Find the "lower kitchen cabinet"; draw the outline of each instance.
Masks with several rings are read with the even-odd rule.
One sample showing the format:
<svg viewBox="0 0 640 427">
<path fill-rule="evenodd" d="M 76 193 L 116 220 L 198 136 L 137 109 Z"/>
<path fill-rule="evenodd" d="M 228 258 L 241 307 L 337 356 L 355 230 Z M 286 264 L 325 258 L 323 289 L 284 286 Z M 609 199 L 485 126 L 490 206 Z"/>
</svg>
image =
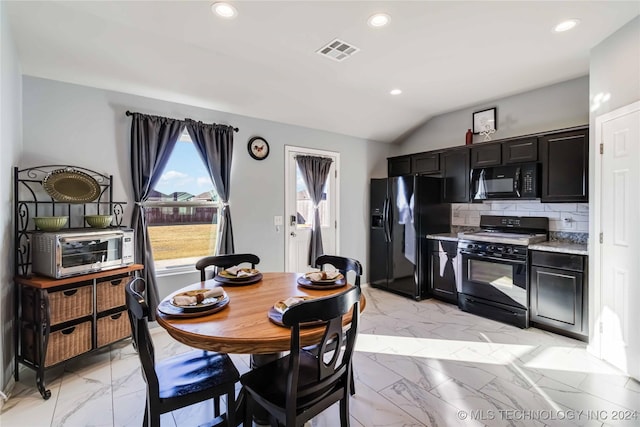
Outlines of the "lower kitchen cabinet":
<svg viewBox="0 0 640 427">
<path fill-rule="evenodd" d="M 582 255 L 536 251 L 531 251 L 530 302 L 530 318 L 534 326 L 585 341 L 588 341 L 588 314 L 587 257 Z"/>
<path fill-rule="evenodd" d="M 125 287 L 143 266 L 137 264 L 122 268 L 60 279 L 47 278 L 35 275 L 27 276 L 19 276 L 15 278 L 16 287 L 15 380 L 19 380 L 19 363 L 36 370 L 36 385 L 43 398 L 48 399 L 52 394 L 45 387 L 44 373 L 46 369 L 120 340 L 132 336 L 125 301 Z"/>
<path fill-rule="evenodd" d="M 457 305 L 457 282 L 459 279 L 457 241 L 428 239 L 428 273 L 427 282 L 429 294 L 434 297 Z"/>
</svg>

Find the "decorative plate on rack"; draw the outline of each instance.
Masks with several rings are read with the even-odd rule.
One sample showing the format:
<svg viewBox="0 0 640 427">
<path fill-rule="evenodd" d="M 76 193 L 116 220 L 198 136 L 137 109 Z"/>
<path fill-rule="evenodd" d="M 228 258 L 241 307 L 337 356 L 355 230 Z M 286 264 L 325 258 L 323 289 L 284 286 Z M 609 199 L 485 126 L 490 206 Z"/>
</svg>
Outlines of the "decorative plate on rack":
<svg viewBox="0 0 640 427">
<path fill-rule="evenodd" d="M 70 203 L 86 203 L 94 201 L 100 194 L 100 186 L 96 180 L 86 173 L 78 171 L 72 168 L 64 168 L 55 170 L 46 175 L 42 184 L 45 191 L 56 201 Z"/>
</svg>

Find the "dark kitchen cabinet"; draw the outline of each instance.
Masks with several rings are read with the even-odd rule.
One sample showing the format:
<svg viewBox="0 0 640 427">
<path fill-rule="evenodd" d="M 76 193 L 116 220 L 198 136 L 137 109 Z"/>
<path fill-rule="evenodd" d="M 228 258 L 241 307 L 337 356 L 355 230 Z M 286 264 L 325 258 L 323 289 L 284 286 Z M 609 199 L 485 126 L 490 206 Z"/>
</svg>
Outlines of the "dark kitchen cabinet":
<svg viewBox="0 0 640 427">
<path fill-rule="evenodd" d="M 530 137 L 526 138 L 509 141 L 502 142 L 502 158 L 503 164 L 531 162 L 536 162 L 538 159 L 538 144 L 537 137 Z"/>
<path fill-rule="evenodd" d="M 582 255 L 536 251 L 531 251 L 531 274 L 530 278 L 531 290 L 530 306 L 531 312 L 530 318 L 535 326 L 585 341 L 588 340 L 588 296 L 586 266 L 586 257 Z"/>
<path fill-rule="evenodd" d="M 469 173 L 469 150 L 467 147 L 451 149 L 441 153 L 442 178 L 444 178 L 443 191 L 443 198 L 446 203 L 465 203 L 469 201 L 469 185 L 470 180 Z"/>
<path fill-rule="evenodd" d="M 429 260 L 428 269 L 427 287 L 431 296 L 457 305 L 457 282 L 459 279 L 457 241 L 428 239 L 428 256 Z"/>
<path fill-rule="evenodd" d="M 408 175 L 412 174 L 411 163 L 411 156 L 403 156 L 388 158 L 388 177 Z"/>
<path fill-rule="evenodd" d="M 434 174 L 440 172 L 440 152 L 427 152 L 416 154 L 411 156 L 411 168 L 413 174 Z"/>
<path fill-rule="evenodd" d="M 492 166 L 499 166 L 502 162 L 502 157 L 501 144 L 497 143 L 487 143 L 487 145 L 474 146 L 471 150 L 471 168 L 480 168 Z"/>
<path fill-rule="evenodd" d="M 577 130 L 546 135 L 539 138 L 539 151 L 542 168 L 542 181 L 541 202 L 588 202 L 588 127 Z"/>
</svg>

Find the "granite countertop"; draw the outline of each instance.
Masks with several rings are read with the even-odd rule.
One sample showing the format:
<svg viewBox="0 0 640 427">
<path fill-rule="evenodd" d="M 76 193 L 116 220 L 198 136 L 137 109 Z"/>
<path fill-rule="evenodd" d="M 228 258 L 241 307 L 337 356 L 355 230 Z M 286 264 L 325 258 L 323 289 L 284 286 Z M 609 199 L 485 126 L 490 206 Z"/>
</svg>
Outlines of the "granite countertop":
<svg viewBox="0 0 640 427">
<path fill-rule="evenodd" d="M 456 233 L 440 233 L 438 234 L 428 234 L 427 233 L 426 238 L 430 239 L 441 240 L 458 241 L 458 234 Z"/>
<path fill-rule="evenodd" d="M 527 249 L 534 250 L 572 254 L 583 255 L 588 255 L 588 251 L 587 244 L 582 244 L 570 242 L 560 241 L 547 241 L 539 243 L 530 244 Z"/>
</svg>

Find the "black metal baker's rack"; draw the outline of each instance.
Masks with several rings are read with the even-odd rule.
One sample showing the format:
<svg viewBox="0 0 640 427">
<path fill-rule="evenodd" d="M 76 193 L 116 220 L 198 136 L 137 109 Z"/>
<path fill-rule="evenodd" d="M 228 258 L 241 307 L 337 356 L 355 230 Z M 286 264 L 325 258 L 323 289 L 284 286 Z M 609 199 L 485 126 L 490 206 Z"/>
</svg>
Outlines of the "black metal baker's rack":
<svg viewBox="0 0 640 427">
<path fill-rule="evenodd" d="M 84 220 L 84 215 L 97 214 L 113 215 L 114 219 L 111 227 L 121 227 L 126 202 L 114 202 L 113 197 L 113 176 L 104 174 L 81 167 L 66 165 L 45 165 L 21 169 L 14 166 L 14 212 L 15 276 L 30 277 L 32 264 L 31 251 L 31 235 L 37 231 L 33 218 L 39 216 L 69 216 L 68 221 L 64 229 L 88 228 Z M 41 321 L 34 325 L 39 342 L 37 346 L 42 350 L 35 364 L 26 360 L 20 352 L 20 315 L 21 298 L 19 289 L 14 290 L 15 307 L 14 341 L 15 361 L 14 379 L 19 380 L 19 364 L 21 363 L 35 370 L 37 387 L 44 399 L 48 399 L 52 393 L 44 385 L 45 358 L 50 330 L 49 317 L 49 304 L 47 292 L 39 290 L 37 298 Z M 56 201 L 45 189 L 44 182 L 46 177 L 59 170 L 82 173 L 94 179 L 99 187 L 98 197 L 90 202 L 73 203 Z"/>
</svg>

